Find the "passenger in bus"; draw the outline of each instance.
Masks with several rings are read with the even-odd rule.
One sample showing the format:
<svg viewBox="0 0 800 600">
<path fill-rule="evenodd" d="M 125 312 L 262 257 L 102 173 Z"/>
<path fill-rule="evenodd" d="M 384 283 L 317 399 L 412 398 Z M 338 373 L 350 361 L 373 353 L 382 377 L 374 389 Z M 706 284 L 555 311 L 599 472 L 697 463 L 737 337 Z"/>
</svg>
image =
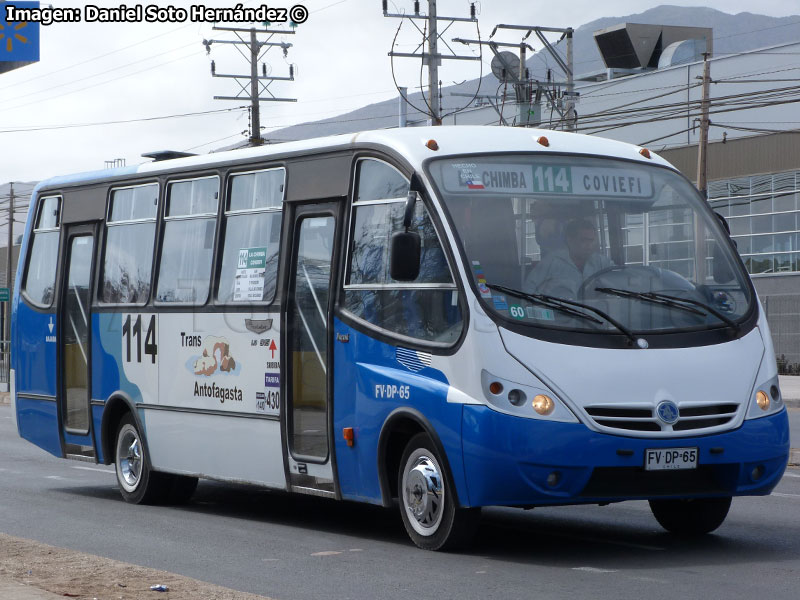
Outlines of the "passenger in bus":
<svg viewBox="0 0 800 600">
<path fill-rule="evenodd" d="M 536 242 L 540 249 L 541 259 L 546 258 L 551 252 L 565 248 L 564 233 L 564 220 L 560 218 L 556 209 L 553 204 L 547 201 L 538 200 L 531 208 L 531 217 L 534 227 L 534 235 Z"/>
<path fill-rule="evenodd" d="M 612 261 L 598 251 L 597 227 L 589 219 L 576 219 L 568 223 L 565 228 L 565 247 L 551 252 L 527 275 L 524 288 L 526 292 L 545 294 L 573 300 L 577 300 L 578 292 L 582 284 L 588 277 L 601 270 L 613 265 Z"/>
</svg>

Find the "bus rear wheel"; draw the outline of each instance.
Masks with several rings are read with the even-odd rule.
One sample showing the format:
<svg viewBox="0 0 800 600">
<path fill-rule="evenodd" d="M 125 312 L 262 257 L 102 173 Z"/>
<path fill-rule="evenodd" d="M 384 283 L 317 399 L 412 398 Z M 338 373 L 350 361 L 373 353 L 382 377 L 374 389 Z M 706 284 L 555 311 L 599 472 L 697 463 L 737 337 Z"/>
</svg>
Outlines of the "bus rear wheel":
<svg viewBox="0 0 800 600">
<path fill-rule="evenodd" d="M 419 548 L 430 550 L 453 550 L 464 546 L 471 541 L 479 525 L 480 508 L 460 508 L 455 505 L 454 488 L 450 474 L 442 467 L 442 463 L 429 436 L 423 433 L 414 436 L 408 443 L 401 459 L 398 480 L 399 505 L 402 519 L 408 535 Z"/>
<path fill-rule="evenodd" d="M 135 504 L 150 504 L 158 502 L 168 489 L 163 475 L 152 470 L 146 455 L 141 435 L 131 415 L 127 414 L 122 418 L 117 432 L 115 450 L 115 471 L 121 494 L 126 501 Z"/>
<path fill-rule="evenodd" d="M 683 536 L 700 536 L 716 530 L 724 521 L 728 513 L 731 503 L 731 496 L 721 498 L 706 498 L 688 499 L 650 500 L 649 504 L 655 518 L 663 528 L 672 533 Z"/>
</svg>

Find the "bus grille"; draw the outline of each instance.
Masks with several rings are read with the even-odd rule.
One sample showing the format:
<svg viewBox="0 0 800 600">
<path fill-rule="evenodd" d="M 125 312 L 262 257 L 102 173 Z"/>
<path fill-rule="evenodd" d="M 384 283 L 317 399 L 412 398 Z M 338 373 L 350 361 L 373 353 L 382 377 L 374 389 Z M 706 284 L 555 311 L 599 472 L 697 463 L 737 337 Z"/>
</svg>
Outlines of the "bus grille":
<svg viewBox="0 0 800 600">
<path fill-rule="evenodd" d="M 600 405 L 585 407 L 586 412 L 597 425 L 605 429 L 617 430 L 621 432 L 683 432 L 709 429 L 731 424 L 736 417 L 739 406 L 734 403 L 696 405 L 679 407 L 679 417 L 677 422 L 671 425 L 664 423 L 657 417 L 654 406 L 641 405 L 636 407 Z"/>
<path fill-rule="evenodd" d="M 596 467 L 580 496 L 594 498 L 624 498 L 639 497 L 648 498 L 686 494 L 730 494 L 735 489 L 738 476 L 738 464 L 723 464 L 721 465 L 699 465 L 696 469 L 690 470 L 660 471 L 645 471 L 640 467 Z"/>
</svg>

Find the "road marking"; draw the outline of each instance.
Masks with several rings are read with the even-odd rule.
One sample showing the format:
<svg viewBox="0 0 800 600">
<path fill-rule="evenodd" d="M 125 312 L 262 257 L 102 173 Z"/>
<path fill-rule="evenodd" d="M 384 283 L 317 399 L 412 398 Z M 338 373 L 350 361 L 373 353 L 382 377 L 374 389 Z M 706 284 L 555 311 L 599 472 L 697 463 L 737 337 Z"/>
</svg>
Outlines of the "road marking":
<svg viewBox="0 0 800 600">
<path fill-rule="evenodd" d="M 65 478 L 61 476 L 51 475 L 52 476 L 47 476 L 44 478 L 55 480 L 64 480 Z"/>
<path fill-rule="evenodd" d="M 791 498 L 796 498 L 800 499 L 800 495 L 794 494 L 789 494 L 776 492 L 772 492 L 772 496 L 782 497 Z"/>
<path fill-rule="evenodd" d="M 800 478 L 800 474 L 797 474 L 785 472 L 783 477 Z"/>
<path fill-rule="evenodd" d="M 361 552 L 364 550 L 357 548 L 353 549 L 350 549 L 349 552 Z"/>
<path fill-rule="evenodd" d="M 591 567 L 575 567 L 577 568 L 572 568 L 572 570 L 588 572 L 595 573 L 614 573 L 618 571 L 614 570 L 603 569 Z"/>
<path fill-rule="evenodd" d="M 109 469 L 105 469 L 93 467 L 76 466 L 72 466 L 73 470 L 74 469 L 99 472 L 106 473 L 114 473 L 114 469 L 113 468 Z"/>
<path fill-rule="evenodd" d="M 326 556 L 337 555 L 343 553 L 340 551 L 324 551 L 322 552 L 312 553 L 311 556 Z"/>
</svg>

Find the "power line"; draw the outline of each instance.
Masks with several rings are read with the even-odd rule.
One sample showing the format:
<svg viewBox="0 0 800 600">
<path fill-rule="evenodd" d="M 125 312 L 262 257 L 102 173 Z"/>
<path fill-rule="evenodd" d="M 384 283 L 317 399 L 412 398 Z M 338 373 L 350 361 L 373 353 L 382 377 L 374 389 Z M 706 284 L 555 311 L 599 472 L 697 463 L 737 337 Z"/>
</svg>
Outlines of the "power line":
<svg viewBox="0 0 800 600">
<path fill-rule="evenodd" d="M 197 53 L 193 53 L 180 57 L 131 73 L 127 74 L 94 84 L 79 89 L 66 92 L 62 94 L 28 102 L 22 105 L 13 106 L 3 110 L 9 111 L 21 108 L 26 108 L 33 104 L 51 101 L 69 95 L 104 85 L 129 77 L 133 76 L 158 68 L 171 64 L 178 61 L 193 57 Z"/>
<path fill-rule="evenodd" d="M 100 126 L 146 122 L 178 118 L 201 116 L 247 110 L 241 106 L 233 108 L 194 112 L 160 116 L 98 122 L 44 126 L 39 127 L 33 126 L 24 127 L 13 129 L 0 130 L 0 134 L 5 133 L 13 133 L 54 130 Z"/>
<path fill-rule="evenodd" d="M 52 85 L 42 90 L 32 92 L 18 96 L 7 98 L 0 100 L 2 104 L 12 102 L 40 94 L 45 93 L 49 94 L 52 90 L 65 87 L 107 74 L 117 72 L 121 69 L 154 59 L 162 57 L 166 54 L 197 45 L 193 43 L 184 45 L 150 56 L 125 64 L 116 66 L 104 71 L 57 85 Z"/>
</svg>

